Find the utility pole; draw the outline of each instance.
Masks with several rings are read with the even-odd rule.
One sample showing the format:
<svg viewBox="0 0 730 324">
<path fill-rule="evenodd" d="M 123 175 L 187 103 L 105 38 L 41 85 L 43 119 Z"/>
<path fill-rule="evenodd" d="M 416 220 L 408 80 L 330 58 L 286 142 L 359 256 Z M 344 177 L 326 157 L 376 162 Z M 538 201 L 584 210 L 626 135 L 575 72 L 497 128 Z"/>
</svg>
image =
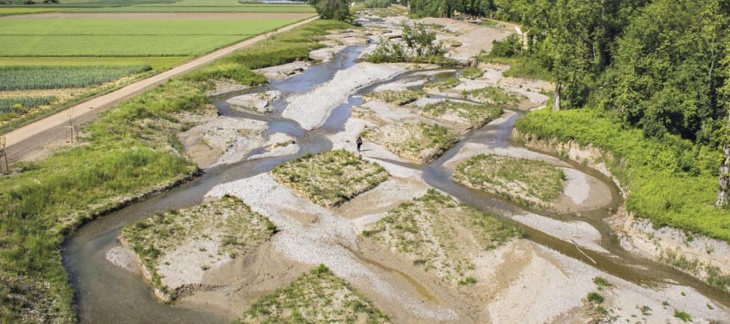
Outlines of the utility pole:
<svg viewBox="0 0 730 324">
<path fill-rule="evenodd" d="M 9 165 L 5 148 L 6 148 L 6 137 L 4 136 L 0 136 L 0 157 L 4 162 L 4 170 L 5 171 L 2 172 L 6 174 L 9 173 Z M 2 167 L 0 167 L 0 171 L 2 171 L 3 169 Z M 1 166 L 3 165 L 1 163 L 0 166 Z"/>
</svg>

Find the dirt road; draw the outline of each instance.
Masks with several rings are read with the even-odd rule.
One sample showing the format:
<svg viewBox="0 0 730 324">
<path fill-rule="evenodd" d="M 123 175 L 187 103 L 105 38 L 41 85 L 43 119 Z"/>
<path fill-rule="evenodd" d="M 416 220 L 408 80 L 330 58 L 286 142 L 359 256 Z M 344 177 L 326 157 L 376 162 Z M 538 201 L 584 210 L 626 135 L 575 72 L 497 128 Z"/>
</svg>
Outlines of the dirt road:
<svg viewBox="0 0 730 324">
<path fill-rule="evenodd" d="M 98 114 L 111 108 L 123 101 L 163 83 L 168 80 L 202 66 L 242 48 L 246 47 L 265 39 L 266 35 L 260 35 L 205 55 L 169 70 L 151 77 L 134 83 L 115 91 L 89 100 L 76 105 L 68 109 L 5 134 L 7 141 L 6 153 L 11 163 L 24 159 L 28 156 L 36 154 L 48 145 L 54 146 L 54 142 L 63 141 L 66 136 L 66 126 L 69 120 L 69 111 L 73 112 L 76 125 L 83 124 L 95 119 Z M 317 17 L 312 17 L 296 23 L 279 29 L 275 33 L 284 32 L 317 19 Z"/>
</svg>

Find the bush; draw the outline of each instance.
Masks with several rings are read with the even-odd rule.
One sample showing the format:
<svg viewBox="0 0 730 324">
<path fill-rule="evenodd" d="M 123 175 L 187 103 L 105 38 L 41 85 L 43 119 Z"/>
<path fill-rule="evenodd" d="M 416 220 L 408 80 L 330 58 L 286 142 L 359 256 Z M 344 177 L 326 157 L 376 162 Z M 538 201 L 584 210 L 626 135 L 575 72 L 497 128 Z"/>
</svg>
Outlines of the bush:
<svg viewBox="0 0 730 324">
<path fill-rule="evenodd" d="M 521 52 L 522 48 L 522 43 L 520 37 L 515 34 L 513 34 L 502 40 L 495 40 L 491 43 L 493 44 L 492 50 L 489 55 L 495 57 L 507 57 L 507 58 L 515 56 Z"/>
<path fill-rule="evenodd" d="M 392 0 L 365 0 L 364 4 L 366 8 L 386 8 L 390 6 L 393 2 Z"/>
</svg>

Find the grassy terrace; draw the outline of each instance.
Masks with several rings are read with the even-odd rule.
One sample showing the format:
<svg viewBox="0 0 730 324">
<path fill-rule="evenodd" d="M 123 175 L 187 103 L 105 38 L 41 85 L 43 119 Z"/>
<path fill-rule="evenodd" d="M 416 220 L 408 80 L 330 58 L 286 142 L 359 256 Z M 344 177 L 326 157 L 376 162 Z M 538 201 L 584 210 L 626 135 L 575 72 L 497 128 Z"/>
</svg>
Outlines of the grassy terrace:
<svg viewBox="0 0 730 324">
<path fill-rule="evenodd" d="M 274 293 L 259 300 L 253 304 L 249 310 L 244 313 L 237 323 L 390 323 L 390 319 L 379 310 L 368 300 L 356 291 L 344 280 L 336 276 L 323 264 L 303 275 L 287 287 L 278 289 Z"/>
<path fill-rule="evenodd" d="M 504 197 L 533 206 L 547 207 L 550 202 L 559 197 L 563 190 L 562 185 L 564 174 L 561 170 L 545 162 L 504 156 L 480 154 L 460 163 L 453 174 L 454 181 L 466 186 L 504 196 Z"/>
<path fill-rule="evenodd" d="M 338 206 L 354 197 L 375 187 L 382 182 L 388 179 L 389 175 L 382 167 L 374 163 L 364 161 L 360 156 L 343 150 L 325 152 L 315 155 L 308 154 L 287 163 L 279 165 L 272 171 L 272 175 L 279 181 L 318 204 L 327 207 Z"/>
<path fill-rule="evenodd" d="M 407 124 L 389 124 L 373 129 L 366 130 L 363 134 L 363 138 L 368 141 L 377 143 L 383 146 L 390 151 L 404 158 L 416 161 L 420 163 L 427 163 L 439 157 L 457 142 L 458 138 L 457 134 L 448 128 L 436 124 L 416 123 L 409 123 Z"/>
<path fill-rule="evenodd" d="M 443 280 L 452 284 L 465 285 L 476 283 L 471 274 L 475 267 L 469 256 L 475 252 L 493 249 L 522 234 L 517 228 L 492 216 L 478 211 L 430 188 L 426 195 L 402 204 L 388 212 L 387 216 L 378 221 L 373 229 L 364 231 L 362 235 L 376 240 L 405 255 L 416 265 L 423 266 L 425 271 L 434 273 Z"/>
<path fill-rule="evenodd" d="M 505 108 L 516 108 L 521 101 L 527 99 L 527 98 L 516 93 L 507 91 L 497 87 L 487 87 L 463 92 L 464 96 L 471 100 L 483 103 L 487 103 L 496 104 Z"/>
<path fill-rule="evenodd" d="M 167 300 L 174 300 L 177 294 L 175 288 L 164 285 L 158 271 L 163 262 L 175 264 L 176 260 L 165 256 L 186 245 L 193 244 L 199 247 L 197 262 L 201 263 L 193 265 L 204 271 L 213 264 L 252 253 L 256 248 L 272 236 L 276 228 L 268 219 L 252 211 L 238 198 L 227 196 L 220 199 L 185 209 L 167 212 L 125 227 L 122 231 L 121 237 L 137 254 L 143 265 L 151 275 L 154 288 L 165 295 Z"/>
<path fill-rule="evenodd" d="M 421 108 L 421 112 L 425 115 L 436 119 L 447 120 L 445 117 L 449 116 L 452 121 L 454 116 L 458 122 L 469 124 L 475 128 L 481 127 L 502 114 L 502 109 L 492 104 L 486 104 L 478 105 L 465 102 L 460 102 L 447 100 L 429 104 Z"/>
<path fill-rule="evenodd" d="M 400 106 L 413 102 L 426 94 L 421 91 L 411 90 L 398 91 L 390 90 L 384 90 L 386 91 L 371 92 L 364 94 L 365 98 L 373 99 L 382 101 L 387 103 L 391 103 Z"/>
<path fill-rule="evenodd" d="M 0 253 L 0 322 L 37 321 L 73 322 L 75 316 L 72 305 L 73 294 L 60 260 L 60 247 L 66 235 L 85 222 L 135 197 L 140 197 L 154 189 L 168 185 L 195 172 L 197 168 L 181 156 L 175 134 L 188 126 L 179 117 L 209 108 L 204 92 L 206 85 L 185 77 L 172 81 L 120 105 L 87 128 L 87 144 L 58 153 L 40 162 L 22 165 L 24 172 L 16 175 L 0 177 Z M 211 77 L 219 75 L 214 66 L 229 66 L 237 61 L 254 62 L 258 65 L 293 61 L 301 58 L 306 51 L 317 47 L 316 38 L 331 29 L 350 26 L 339 22 L 317 21 L 279 36 L 275 40 L 244 49 L 210 66 L 207 71 Z M 249 67 L 244 65 L 239 71 L 247 71 Z"/>
<path fill-rule="evenodd" d="M 517 121 L 516 127 L 522 133 L 538 139 L 563 141 L 574 141 L 583 146 L 591 144 L 616 158 L 606 157 L 605 160 L 610 170 L 630 192 L 626 201 L 627 206 L 636 216 L 650 219 L 656 227 L 666 225 L 730 242 L 730 212 L 726 209 L 718 209 L 713 206 L 717 194 L 718 168 L 721 159 L 718 150 L 704 146 L 694 146 L 691 142 L 667 135 L 662 142 L 645 138 L 640 129 L 628 129 L 604 114 L 590 109 L 580 109 L 555 112 L 546 110 L 529 113 Z"/>
</svg>

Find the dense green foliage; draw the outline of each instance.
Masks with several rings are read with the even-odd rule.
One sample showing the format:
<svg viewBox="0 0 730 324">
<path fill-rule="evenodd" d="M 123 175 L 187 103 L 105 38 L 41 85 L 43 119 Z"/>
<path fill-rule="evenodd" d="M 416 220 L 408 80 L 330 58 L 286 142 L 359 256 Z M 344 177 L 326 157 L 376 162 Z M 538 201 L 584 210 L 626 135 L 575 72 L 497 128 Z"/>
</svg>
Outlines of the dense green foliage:
<svg viewBox="0 0 730 324">
<path fill-rule="evenodd" d="M 417 23 L 413 26 L 402 24 L 403 32 L 402 38 L 404 43 L 395 42 L 388 40 L 384 40 L 380 42 L 375 50 L 366 57 L 366 61 L 373 63 L 393 63 L 406 62 L 436 64 L 447 66 L 452 66 L 457 64 L 453 61 L 444 57 L 440 42 L 436 42 L 436 32 L 422 24 Z"/>
<path fill-rule="evenodd" d="M 121 77 L 147 71 L 151 69 L 149 66 L 138 66 L 8 66 L 0 67 L 0 90 L 20 90 L 43 89 L 70 88 L 77 88 L 101 84 L 107 82 L 113 81 Z"/>
<path fill-rule="evenodd" d="M 23 172 L 15 175 L 0 176 L 0 249 L 0 322 L 16 323 L 21 320 L 42 322 L 54 319 L 64 323 L 74 321 L 73 294 L 61 264 L 60 247 L 66 235 L 86 221 L 133 198 L 197 171 L 197 167 L 184 159 L 176 150 L 179 145 L 174 134 L 189 126 L 179 121 L 175 114 L 195 111 L 203 107 L 208 107 L 204 87 L 189 79 L 182 78 L 167 83 L 118 106 L 87 127 L 87 144 L 63 151 L 39 162 L 15 165 L 23 168 Z M 254 53 L 263 56 L 283 55 L 287 43 L 295 47 L 303 44 L 315 44 L 315 37 L 344 24 L 325 21 L 318 21 L 306 26 L 298 28 L 270 42 L 271 53 L 258 46 L 241 50 L 233 56 Z"/>
<path fill-rule="evenodd" d="M 393 2 L 392 0 L 368 0 L 364 1 L 364 6 L 367 8 L 386 8 L 390 6 Z"/>
<path fill-rule="evenodd" d="M 308 0 L 307 3 L 314 7 L 321 19 L 330 19 L 342 21 L 347 21 L 351 20 L 352 16 L 350 12 L 350 1 L 346 0 Z"/>
<path fill-rule="evenodd" d="M 523 134 L 534 134 L 541 139 L 556 139 L 560 141 L 574 141 L 583 146 L 590 144 L 614 155 L 616 158 L 606 158 L 606 162 L 610 170 L 630 192 L 626 202 L 628 209 L 638 216 L 650 219 L 657 226 L 669 225 L 673 227 L 707 235 L 714 238 L 730 241 L 730 214 L 728 210 L 715 208 L 713 204 L 716 197 L 719 153 L 711 147 L 694 144 L 690 141 L 674 135 L 665 135 L 662 140 L 645 137 L 641 130 L 625 125 L 618 119 L 591 109 L 581 109 L 557 112 L 539 111 L 528 114 L 517 121 L 516 126 Z"/>
</svg>

